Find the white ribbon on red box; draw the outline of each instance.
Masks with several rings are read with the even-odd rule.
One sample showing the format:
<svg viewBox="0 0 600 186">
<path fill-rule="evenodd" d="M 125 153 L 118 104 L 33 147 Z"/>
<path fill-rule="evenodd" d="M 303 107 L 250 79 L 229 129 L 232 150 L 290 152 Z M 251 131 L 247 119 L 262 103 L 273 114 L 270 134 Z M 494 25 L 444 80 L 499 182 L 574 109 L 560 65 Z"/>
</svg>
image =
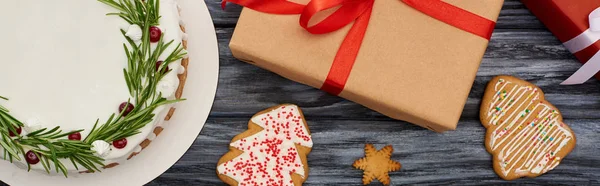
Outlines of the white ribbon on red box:
<svg viewBox="0 0 600 186">
<path fill-rule="evenodd" d="M 600 40 L 600 7 L 590 13 L 589 18 L 590 28 L 585 31 L 581 34 L 568 41 L 563 43 L 566 48 L 572 53 L 578 52 L 590 46 L 599 40 Z M 561 83 L 561 85 L 567 85 L 582 84 L 593 76 L 600 71 L 600 50 L 591 58 L 578 70 L 572 75 L 568 79 Z"/>
</svg>

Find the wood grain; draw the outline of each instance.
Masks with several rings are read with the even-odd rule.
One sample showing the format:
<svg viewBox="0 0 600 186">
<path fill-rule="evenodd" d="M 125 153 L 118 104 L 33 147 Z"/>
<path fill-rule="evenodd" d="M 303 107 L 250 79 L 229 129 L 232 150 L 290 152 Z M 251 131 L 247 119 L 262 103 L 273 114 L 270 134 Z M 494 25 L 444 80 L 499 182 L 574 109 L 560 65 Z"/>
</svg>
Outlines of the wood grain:
<svg viewBox="0 0 600 186">
<path fill-rule="evenodd" d="M 586 84 L 573 86 L 558 86 L 560 82 L 577 70 L 581 65 L 543 25 L 517 0 L 506 0 L 494 33 L 474 83 L 457 130 L 439 134 L 402 121 L 396 121 L 354 103 L 307 86 L 296 83 L 254 66 L 238 61 L 231 56 L 228 45 L 241 8 L 230 4 L 225 12 L 220 9 L 220 0 L 205 0 L 211 12 L 217 31 L 220 55 L 220 76 L 216 99 L 209 119 L 196 142 L 179 162 L 149 185 L 224 185 L 215 174 L 216 164 L 219 158 L 228 151 L 228 145 L 232 137 L 247 129 L 247 122 L 254 113 L 281 103 L 294 103 L 302 108 L 313 135 L 314 147 L 308 158 L 310 175 L 305 185 L 361 185 L 362 172 L 351 167 L 353 161 L 363 156 L 364 143 L 374 143 L 378 149 L 390 143 L 395 149 L 392 158 L 402 163 L 403 167 L 400 171 L 391 173 L 391 185 L 411 184 L 458 185 L 510 184 L 600 185 L 600 83 L 596 80 L 590 80 Z M 534 179 L 520 179 L 508 182 L 501 179 L 493 172 L 491 156 L 486 152 L 484 145 L 485 128 L 480 124 L 478 116 L 480 102 L 486 84 L 492 77 L 501 74 L 513 75 L 538 85 L 546 94 L 546 99 L 556 106 L 563 114 L 564 120 L 573 130 L 577 136 L 577 145 L 571 154 L 554 170 Z"/>
<path fill-rule="evenodd" d="M 311 128 L 315 147 L 308 157 L 310 175 L 305 185 L 361 185 L 362 171 L 352 168 L 352 164 L 356 159 L 364 157 L 364 143 L 373 143 L 378 149 L 390 143 L 395 147 L 392 159 L 402 162 L 403 167 L 400 171 L 390 173 L 392 185 L 409 184 L 449 184 L 466 185 L 489 184 L 573 184 L 578 185 L 599 184 L 600 170 L 600 159 L 594 156 L 598 151 L 598 134 L 600 127 L 598 119 L 588 120 L 565 120 L 578 136 L 578 146 L 556 169 L 535 179 L 521 179 L 509 182 L 498 178 L 492 167 L 491 157 L 486 151 L 484 145 L 485 129 L 478 120 L 462 120 L 456 131 L 438 134 L 402 121 L 385 121 L 330 119 L 312 119 L 308 117 L 307 121 Z M 211 117 L 191 150 L 173 167 L 166 173 L 154 181 L 149 185 L 223 185 L 214 173 L 217 161 L 228 149 L 229 138 L 247 130 L 247 118 L 221 118 Z"/>
<path fill-rule="evenodd" d="M 600 154 L 600 123 L 600 84 L 595 80 L 590 80 L 587 84 L 574 86 L 558 86 L 558 84 L 581 66 L 553 35 L 518 1 L 506 0 L 495 31 L 471 91 L 457 130 L 440 135 L 402 121 L 396 121 L 356 104 L 313 88 L 290 81 L 272 73 L 232 58 L 228 45 L 241 8 L 230 4 L 225 12 L 219 9 L 220 0 L 204 0 L 210 7 L 217 30 L 221 60 L 220 82 L 211 116 L 196 143 L 183 159 L 166 173 L 149 185 L 223 185 L 214 174 L 215 163 L 221 155 L 227 151 L 228 139 L 245 130 L 246 121 L 256 112 L 279 103 L 295 103 L 302 107 L 313 133 L 315 146 L 308 158 L 311 169 L 310 176 L 305 185 L 360 185 L 362 173 L 350 167 L 353 161 L 363 156 L 364 143 L 374 143 L 379 148 L 387 144 L 393 145 L 396 150 L 392 158 L 404 164 L 402 171 L 391 173 L 392 185 L 409 184 L 439 184 L 470 185 L 495 184 L 600 185 L 600 157 L 594 154 Z M 535 179 L 521 179 L 509 182 L 500 179 L 493 171 L 491 157 L 485 150 L 484 143 L 485 128 L 480 124 L 478 116 L 480 102 L 487 81 L 499 74 L 514 75 L 536 84 L 543 89 L 548 100 L 561 110 L 566 121 L 578 136 L 578 146 L 556 169 Z"/>
</svg>

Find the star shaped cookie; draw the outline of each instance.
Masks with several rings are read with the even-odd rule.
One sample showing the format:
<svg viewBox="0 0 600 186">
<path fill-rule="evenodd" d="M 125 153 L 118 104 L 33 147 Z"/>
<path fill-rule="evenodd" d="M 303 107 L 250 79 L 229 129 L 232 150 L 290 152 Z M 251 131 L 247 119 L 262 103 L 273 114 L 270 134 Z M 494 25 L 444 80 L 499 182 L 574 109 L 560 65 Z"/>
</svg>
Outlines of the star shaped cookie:
<svg viewBox="0 0 600 186">
<path fill-rule="evenodd" d="M 379 181 L 385 185 L 389 185 L 390 179 L 388 172 L 396 171 L 401 168 L 401 163 L 391 160 L 390 158 L 394 148 L 390 145 L 386 146 L 378 151 L 375 148 L 372 144 L 365 144 L 365 157 L 355 161 L 353 165 L 356 169 L 364 170 L 363 180 L 363 184 L 366 185 L 370 183 L 375 179 L 379 180 Z"/>
</svg>

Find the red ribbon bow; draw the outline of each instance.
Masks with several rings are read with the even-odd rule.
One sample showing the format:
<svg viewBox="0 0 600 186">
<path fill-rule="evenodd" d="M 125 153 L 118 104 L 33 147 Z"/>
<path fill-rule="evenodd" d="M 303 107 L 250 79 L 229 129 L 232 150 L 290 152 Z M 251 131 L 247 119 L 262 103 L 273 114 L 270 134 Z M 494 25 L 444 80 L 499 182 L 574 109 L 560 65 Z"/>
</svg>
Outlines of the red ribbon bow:
<svg viewBox="0 0 600 186">
<path fill-rule="evenodd" d="M 354 24 L 343 41 L 339 48 L 326 80 L 320 89 L 335 95 L 340 94 L 344 88 L 349 76 L 359 51 L 368 26 L 371 14 L 373 8 L 374 0 L 311 0 L 306 6 L 285 0 L 223 0 L 222 7 L 224 9 L 227 2 L 234 3 L 261 12 L 275 14 L 300 14 L 300 25 L 312 34 L 323 34 L 335 31 L 353 22 Z M 406 4 L 436 19 L 460 29 L 489 40 L 495 26 L 495 22 L 452 5 L 439 0 L 401 0 Z M 340 8 L 317 24 L 310 26 L 308 24 L 312 17 L 317 13 L 335 7 Z"/>
</svg>

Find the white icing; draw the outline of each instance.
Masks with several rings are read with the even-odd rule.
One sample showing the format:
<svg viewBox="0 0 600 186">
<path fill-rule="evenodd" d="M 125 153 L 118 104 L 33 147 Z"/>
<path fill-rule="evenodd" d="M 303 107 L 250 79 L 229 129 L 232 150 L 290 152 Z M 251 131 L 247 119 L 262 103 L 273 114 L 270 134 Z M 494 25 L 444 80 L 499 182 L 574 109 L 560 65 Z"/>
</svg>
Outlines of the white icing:
<svg viewBox="0 0 600 186">
<path fill-rule="evenodd" d="M 142 41 L 141 40 L 143 36 L 143 32 L 139 25 L 133 24 L 129 26 L 125 35 L 131 39 L 132 40 L 136 42 Z"/>
<path fill-rule="evenodd" d="M 109 144 L 106 142 L 101 140 L 97 140 L 92 143 L 92 148 L 91 150 L 95 151 L 96 155 L 103 158 L 107 156 L 111 149 L 110 148 L 110 144 Z"/>
<path fill-rule="evenodd" d="M 130 96 L 124 79 L 122 69 L 127 67 L 127 59 L 122 45 L 127 42 L 119 30 L 128 30 L 130 37 L 137 37 L 135 28 L 117 16 L 109 16 L 105 14 L 119 11 L 113 8 L 96 1 L 67 0 L 51 1 L 20 0 L 3 2 L 0 11 L 10 16 L 0 16 L 0 21 L 3 25 L 0 35 L 4 36 L 3 43 L 0 47 L 3 55 L 0 65 L 15 70 L 6 70 L 0 73 L 0 79 L 4 79 L 0 88 L 0 94 L 11 99 L 1 103 L 11 110 L 11 114 L 22 121 L 31 118 L 38 118 L 43 128 L 52 128 L 59 125 L 64 132 L 83 129 L 82 138 L 88 135 L 96 119 L 100 119 L 100 123 L 107 120 L 110 114 L 116 113 L 119 104 L 128 100 Z M 102 151 L 105 156 L 105 164 L 124 161 L 132 152 L 138 152 L 139 145 L 149 134 L 153 134 L 154 127 L 160 125 L 167 114 L 171 106 L 161 106 L 155 110 L 154 120 L 141 129 L 139 134 L 127 138 L 128 144 L 125 148 Z M 181 43 L 183 36 L 180 30 L 180 19 L 176 0 L 161 0 L 159 26 L 164 34 L 164 41 L 175 41 L 159 59 L 163 60 Z M 167 82 L 178 82 L 177 74 L 184 71 L 180 59 L 169 64 L 171 71 L 161 80 Z M 70 160 L 61 160 L 68 170 L 77 171 Z M 177 86 L 166 86 L 156 91 L 174 92 Z M 44 169 L 40 163 L 32 166 L 32 169 Z M 167 99 L 175 99 L 172 93 Z"/>
<path fill-rule="evenodd" d="M 539 174 L 551 170 L 558 165 L 561 159 L 557 154 L 569 143 L 573 141 L 573 135 L 570 131 L 563 127 L 563 123 L 559 121 L 559 113 L 552 107 L 544 103 L 540 99 L 540 93 L 538 89 L 528 86 L 523 86 L 501 79 L 495 85 L 496 94 L 492 97 L 492 102 L 488 108 L 487 116 L 488 122 L 494 131 L 488 139 L 489 146 L 493 152 L 497 152 L 499 163 L 502 169 L 502 172 L 506 177 L 511 171 L 521 176 L 528 172 Z M 506 116 L 507 112 L 511 114 Z"/>
<path fill-rule="evenodd" d="M 182 31 L 182 39 L 185 41 L 189 40 L 188 39 L 188 34 L 187 34 Z"/>
<path fill-rule="evenodd" d="M 133 149 L 135 150 L 131 151 L 134 152 L 138 153 L 142 151 L 143 150 L 141 146 L 137 145 L 139 146 L 135 146 L 137 147 Z"/>
<path fill-rule="evenodd" d="M 151 133 L 147 136 L 147 139 L 151 141 L 155 139 L 156 139 L 157 135 L 153 132 Z"/>
<path fill-rule="evenodd" d="M 160 80 L 157 85 L 157 91 L 161 93 L 162 97 L 168 98 L 174 96 L 178 86 L 179 86 L 179 82 L 178 79 L 169 78 L 165 78 L 161 80 Z"/>
<path fill-rule="evenodd" d="M 187 50 L 185 50 L 185 49 L 181 51 L 184 53 L 186 54 L 182 57 L 185 59 L 189 58 L 189 54 Z"/>
<path fill-rule="evenodd" d="M 39 119 L 34 117 L 29 119 L 24 123 L 25 127 L 25 130 L 29 133 L 34 132 L 38 130 L 42 129 L 42 123 Z"/>
<path fill-rule="evenodd" d="M 275 109 L 266 113 L 254 117 L 250 120 L 264 129 L 263 130 L 245 138 L 233 142 L 229 145 L 243 151 L 242 154 L 222 164 L 217 167 L 218 172 L 234 179 L 241 185 L 293 185 L 291 178 L 291 174 L 295 173 L 305 178 L 304 166 L 295 145 L 308 147 L 312 147 L 313 143 L 302 117 L 297 106 L 287 105 Z M 267 167 L 263 169 L 260 167 Z"/>
<path fill-rule="evenodd" d="M 174 69 L 178 69 L 177 74 L 183 74 L 185 71 L 185 67 L 184 67 L 180 64 L 176 64 L 173 66 L 177 65 L 177 68 L 171 68 Z"/>
</svg>

